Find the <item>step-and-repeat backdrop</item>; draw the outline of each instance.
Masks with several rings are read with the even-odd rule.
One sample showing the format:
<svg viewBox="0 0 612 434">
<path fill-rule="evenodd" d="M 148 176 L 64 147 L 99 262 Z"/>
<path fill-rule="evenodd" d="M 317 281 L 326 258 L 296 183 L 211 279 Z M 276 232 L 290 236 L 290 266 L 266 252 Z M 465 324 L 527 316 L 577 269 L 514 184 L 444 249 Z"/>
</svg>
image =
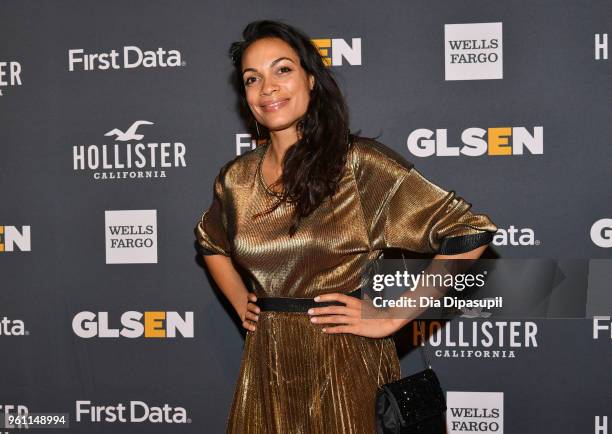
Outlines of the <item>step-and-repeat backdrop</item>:
<svg viewBox="0 0 612 434">
<path fill-rule="evenodd" d="M 223 433 L 241 358 L 245 332 L 197 256 L 193 229 L 198 216 L 211 204 L 213 180 L 222 164 L 254 146 L 253 137 L 237 112 L 237 98 L 230 85 L 229 43 L 239 39 L 244 25 L 256 19 L 280 19 L 303 29 L 318 47 L 346 95 L 351 113 L 351 130 L 373 137 L 402 154 L 432 181 L 465 197 L 477 211 L 488 214 L 500 228 L 488 254 L 503 258 L 581 258 L 591 267 L 607 267 L 612 253 L 612 195 L 611 190 L 612 4 L 608 1 L 333 2 L 316 0 L 307 2 L 117 1 L 3 1 L 0 11 L 0 413 L 68 413 L 73 433 Z M 611 380 L 612 344 L 610 312 L 593 317 L 586 308 L 582 318 L 460 318 L 450 321 L 426 347 L 447 393 L 449 433 L 612 433 Z M 422 369 L 417 351 L 410 351 L 411 326 L 396 335 L 404 376 Z"/>
</svg>

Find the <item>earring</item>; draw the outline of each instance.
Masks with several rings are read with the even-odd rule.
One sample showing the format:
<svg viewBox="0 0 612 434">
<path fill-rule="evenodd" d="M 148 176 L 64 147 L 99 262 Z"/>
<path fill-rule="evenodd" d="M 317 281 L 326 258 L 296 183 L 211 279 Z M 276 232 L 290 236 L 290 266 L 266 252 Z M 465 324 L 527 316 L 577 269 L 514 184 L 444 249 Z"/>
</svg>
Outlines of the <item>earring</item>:
<svg viewBox="0 0 612 434">
<path fill-rule="evenodd" d="M 258 123 L 259 122 L 255 121 L 257 133 L 257 142 L 259 142 L 260 136 L 260 134 L 258 126 Z"/>
</svg>

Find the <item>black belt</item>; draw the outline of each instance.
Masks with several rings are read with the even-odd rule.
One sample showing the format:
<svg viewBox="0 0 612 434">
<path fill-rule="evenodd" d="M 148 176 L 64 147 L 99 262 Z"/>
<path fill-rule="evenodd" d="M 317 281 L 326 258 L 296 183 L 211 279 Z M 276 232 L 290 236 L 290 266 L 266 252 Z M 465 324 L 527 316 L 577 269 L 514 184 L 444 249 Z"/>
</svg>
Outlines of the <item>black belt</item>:
<svg viewBox="0 0 612 434">
<path fill-rule="evenodd" d="M 296 312 L 306 312 L 311 308 L 330 306 L 336 305 L 345 306 L 344 303 L 336 301 L 327 301 L 317 302 L 312 298 L 273 297 L 261 297 L 254 303 L 259 307 L 261 311 L 273 311 Z M 361 298 L 361 288 L 359 288 L 345 295 Z"/>
</svg>

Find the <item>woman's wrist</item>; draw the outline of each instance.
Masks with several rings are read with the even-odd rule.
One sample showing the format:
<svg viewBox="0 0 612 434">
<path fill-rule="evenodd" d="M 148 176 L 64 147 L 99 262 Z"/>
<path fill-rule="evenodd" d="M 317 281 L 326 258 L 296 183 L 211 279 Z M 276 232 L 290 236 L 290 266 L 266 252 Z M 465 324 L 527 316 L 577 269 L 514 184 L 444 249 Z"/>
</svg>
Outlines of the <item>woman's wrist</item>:
<svg viewBox="0 0 612 434">
<path fill-rule="evenodd" d="M 406 318 L 390 318 L 391 324 L 393 325 L 394 333 L 398 331 L 403 328 L 406 324 L 410 322 L 410 319 Z"/>
</svg>

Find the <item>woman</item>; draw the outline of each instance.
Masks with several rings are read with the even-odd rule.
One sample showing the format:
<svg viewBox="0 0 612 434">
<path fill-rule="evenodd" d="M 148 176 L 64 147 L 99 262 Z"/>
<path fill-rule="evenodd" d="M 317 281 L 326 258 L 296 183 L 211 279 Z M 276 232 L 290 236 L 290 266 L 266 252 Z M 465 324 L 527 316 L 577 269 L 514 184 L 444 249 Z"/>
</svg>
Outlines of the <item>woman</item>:
<svg viewBox="0 0 612 434">
<path fill-rule="evenodd" d="M 215 178 L 213 202 L 197 223 L 196 234 L 207 268 L 240 317 L 247 331 L 240 371 L 226 428 L 229 433 L 374 433 L 374 402 L 377 386 L 400 378 L 400 365 L 391 335 L 408 322 L 404 319 L 361 319 L 362 301 L 355 295 L 360 286 L 363 269 L 388 248 L 401 248 L 416 252 L 438 253 L 437 258 L 478 258 L 498 228 L 484 215 L 472 214 L 469 203 L 425 179 L 408 161 L 378 141 L 349 134 L 347 110 L 339 88 L 309 37 L 292 27 L 272 20 L 249 23 L 243 32 L 244 41 L 233 43 L 230 51 L 236 70 L 237 87 L 244 107 L 254 119 L 257 131 L 267 138 L 266 143 L 228 162 Z M 252 294 L 234 266 L 244 269 Z M 297 303 L 273 304 L 280 297 Z M 304 306 L 322 305 L 309 311 Z"/>
</svg>

